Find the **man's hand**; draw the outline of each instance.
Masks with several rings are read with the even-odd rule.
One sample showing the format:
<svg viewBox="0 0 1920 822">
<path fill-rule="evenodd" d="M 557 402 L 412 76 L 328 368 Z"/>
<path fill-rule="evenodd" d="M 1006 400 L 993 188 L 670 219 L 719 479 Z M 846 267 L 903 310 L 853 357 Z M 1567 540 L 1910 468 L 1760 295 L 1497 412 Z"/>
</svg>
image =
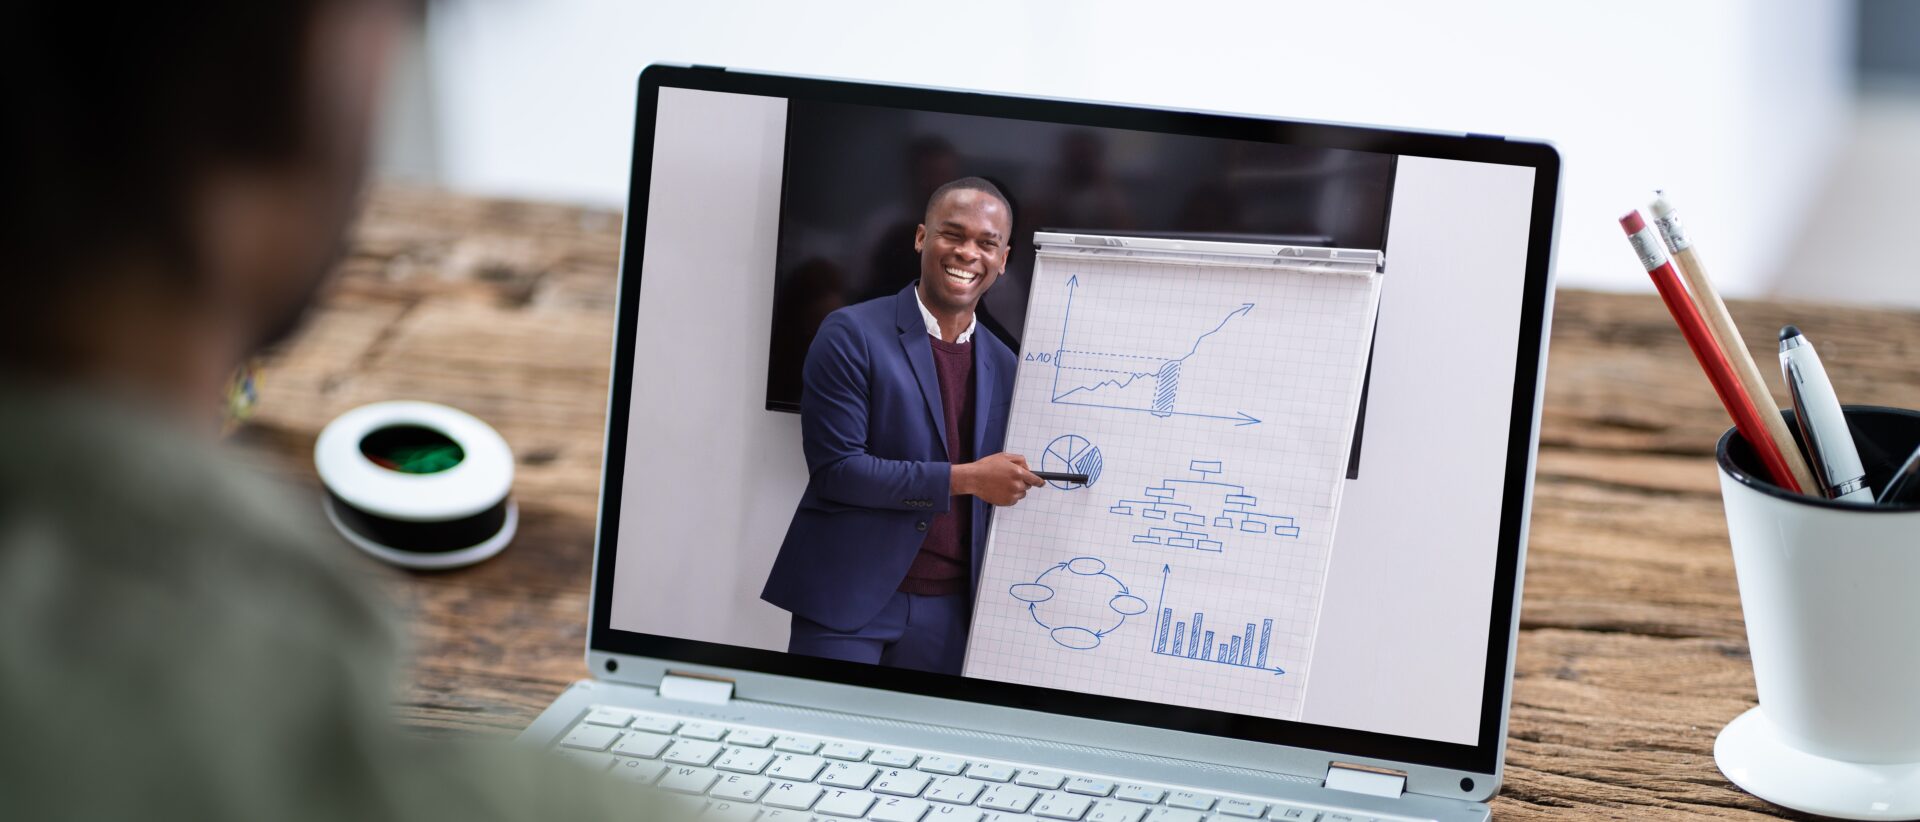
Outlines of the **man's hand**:
<svg viewBox="0 0 1920 822">
<path fill-rule="evenodd" d="M 1031 472 L 1023 455 L 1001 452 L 970 463 L 952 466 L 951 487 L 953 495 L 973 495 L 995 506 L 1011 506 L 1020 501 L 1030 488 L 1041 486 L 1045 482 Z"/>
</svg>

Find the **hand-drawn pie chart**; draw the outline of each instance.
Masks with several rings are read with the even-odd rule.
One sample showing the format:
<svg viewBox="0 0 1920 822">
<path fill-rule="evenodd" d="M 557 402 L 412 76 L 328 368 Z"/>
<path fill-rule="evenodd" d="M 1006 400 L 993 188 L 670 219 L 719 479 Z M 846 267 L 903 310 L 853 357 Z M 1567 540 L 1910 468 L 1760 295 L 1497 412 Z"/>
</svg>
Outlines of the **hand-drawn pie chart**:
<svg viewBox="0 0 1920 822">
<path fill-rule="evenodd" d="M 1098 482 L 1103 462 L 1100 450 L 1084 437 L 1073 434 L 1056 437 L 1047 447 L 1041 457 L 1041 471 L 1086 474 L 1089 479 L 1085 486 L 1063 482 L 1049 482 L 1053 487 L 1065 490 L 1074 490 L 1092 486 Z"/>
</svg>

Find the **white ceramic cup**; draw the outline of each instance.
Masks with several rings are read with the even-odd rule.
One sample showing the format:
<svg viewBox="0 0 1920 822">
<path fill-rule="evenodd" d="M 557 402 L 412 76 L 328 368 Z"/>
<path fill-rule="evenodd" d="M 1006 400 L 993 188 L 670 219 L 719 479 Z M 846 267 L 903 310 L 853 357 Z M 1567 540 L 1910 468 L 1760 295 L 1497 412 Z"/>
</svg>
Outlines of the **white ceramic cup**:
<svg viewBox="0 0 1920 822">
<path fill-rule="evenodd" d="M 1884 801 L 1860 805 L 1854 813 L 1823 802 L 1797 802 L 1802 776 L 1768 776 L 1772 764 L 1812 779 L 1819 759 L 1861 775 L 1880 771 L 1875 766 L 1903 766 L 1920 773 L 1920 506 L 1878 507 L 1788 493 L 1767 480 L 1747 443 L 1730 430 L 1717 447 L 1722 491 L 1760 707 L 1734 721 L 1722 735 L 1715 754 L 1730 777 L 1759 796 L 1794 807 L 1853 818 L 1904 818 L 1867 813 L 1868 807 L 1903 814 Z M 1845 410 L 1871 484 L 1877 492 L 1920 440 L 1920 412 L 1849 405 Z"/>
</svg>

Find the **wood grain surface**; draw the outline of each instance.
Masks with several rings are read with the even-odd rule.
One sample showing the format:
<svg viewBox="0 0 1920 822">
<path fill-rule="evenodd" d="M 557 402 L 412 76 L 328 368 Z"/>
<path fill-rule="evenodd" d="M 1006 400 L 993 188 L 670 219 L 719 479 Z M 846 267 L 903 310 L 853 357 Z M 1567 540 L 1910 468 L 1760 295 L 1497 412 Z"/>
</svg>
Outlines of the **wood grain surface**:
<svg viewBox="0 0 1920 822">
<path fill-rule="evenodd" d="M 327 420 L 357 404 L 400 397 L 446 402 L 489 420 L 515 447 L 523 525 L 513 547 L 496 559 L 462 571 L 403 575 L 366 565 L 391 590 L 411 624 L 413 666 L 397 709 L 405 721 L 431 733 L 516 733 L 571 681 L 582 678 L 589 581 L 621 222 L 618 213 L 384 187 L 371 197 L 337 284 L 304 332 L 267 360 L 258 415 L 236 438 L 246 451 L 312 487 L 311 443 Z M 1756 701 L 1711 450 L 1729 421 L 1651 289 L 1645 294 L 1558 293 L 1555 308 L 1504 789 L 1493 805 L 1499 819 L 1793 817 L 1739 790 L 1717 771 L 1710 750 L 1717 730 Z M 1772 363 L 1778 326 L 1793 321 L 1816 341 L 1846 401 L 1920 408 L 1920 314 L 1856 308 L 1735 301 L 1730 305 L 1759 363 Z"/>
</svg>

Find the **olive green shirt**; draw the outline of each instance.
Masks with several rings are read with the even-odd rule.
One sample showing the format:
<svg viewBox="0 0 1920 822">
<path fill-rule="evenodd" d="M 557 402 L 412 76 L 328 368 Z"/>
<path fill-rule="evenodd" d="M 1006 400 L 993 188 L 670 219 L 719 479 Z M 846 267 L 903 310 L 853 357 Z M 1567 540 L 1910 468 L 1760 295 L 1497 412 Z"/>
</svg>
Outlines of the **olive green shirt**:
<svg viewBox="0 0 1920 822">
<path fill-rule="evenodd" d="M 287 494 L 198 435 L 132 403 L 95 395 L 49 392 L 0 378 L 0 820 L 464 820 L 660 819 L 648 797 L 607 777 L 595 777 L 557 758 L 507 745 L 437 743 L 403 733 L 392 717 L 399 633 L 366 573 L 347 564 L 351 549 L 319 521 L 317 502 Z"/>
</svg>

